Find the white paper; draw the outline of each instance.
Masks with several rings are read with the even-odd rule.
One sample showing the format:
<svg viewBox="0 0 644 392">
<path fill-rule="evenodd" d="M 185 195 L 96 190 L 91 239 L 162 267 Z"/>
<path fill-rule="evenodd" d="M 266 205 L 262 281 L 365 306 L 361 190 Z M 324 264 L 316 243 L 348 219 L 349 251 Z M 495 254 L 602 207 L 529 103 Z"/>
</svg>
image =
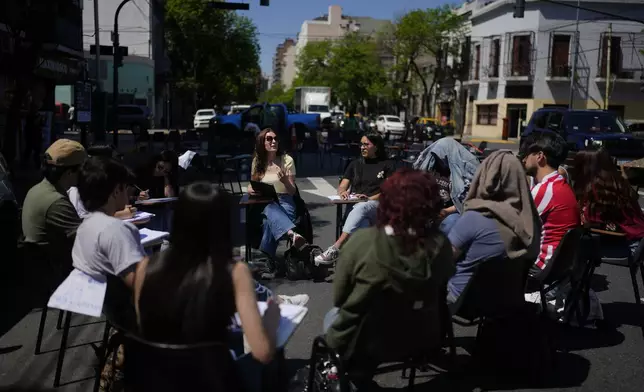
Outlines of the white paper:
<svg viewBox="0 0 644 392">
<path fill-rule="evenodd" d="M 342 200 L 341 196 L 337 195 L 331 195 L 333 196 L 328 196 L 328 197 L 331 201 Z M 351 194 L 350 196 L 349 194 L 348 200 L 357 200 L 360 198 L 353 194 Z"/>
<path fill-rule="evenodd" d="M 284 347 L 308 312 L 308 308 L 300 306 L 287 304 L 279 304 L 281 317 L 277 333 L 276 343 L 277 347 Z M 262 316 L 267 308 L 267 302 L 258 302 L 259 311 Z M 240 327 L 241 325 L 241 320 L 237 312 L 235 315 L 235 320 Z M 249 352 L 246 341 L 244 337 L 245 352 Z"/>
<path fill-rule="evenodd" d="M 164 203 L 168 202 L 175 201 L 179 198 L 176 197 L 168 197 L 164 198 L 157 198 L 137 201 L 135 204 L 139 204 L 144 205 L 151 204 Z"/>
<path fill-rule="evenodd" d="M 169 233 L 167 232 L 152 230 L 147 228 L 143 228 L 139 230 L 141 243 L 144 247 L 148 246 L 152 244 L 159 243 L 164 239 L 169 238 Z"/>
<path fill-rule="evenodd" d="M 182 167 L 185 171 L 189 167 L 192 160 L 196 154 L 196 152 L 188 150 L 178 158 L 178 163 L 180 167 Z"/>
<path fill-rule="evenodd" d="M 101 316 L 107 285 L 105 278 L 101 280 L 97 280 L 79 270 L 74 269 L 61 285 L 57 288 L 50 298 L 47 307 L 52 308 L 59 309 L 81 314 L 97 317 Z"/>
<path fill-rule="evenodd" d="M 155 214 L 150 213 L 143 211 L 137 211 L 132 218 L 126 219 L 125 220 L 126 222 L 130 222 L 132 223 L 141 221 L 149 219 L 155 216 Z"/>
</svg>

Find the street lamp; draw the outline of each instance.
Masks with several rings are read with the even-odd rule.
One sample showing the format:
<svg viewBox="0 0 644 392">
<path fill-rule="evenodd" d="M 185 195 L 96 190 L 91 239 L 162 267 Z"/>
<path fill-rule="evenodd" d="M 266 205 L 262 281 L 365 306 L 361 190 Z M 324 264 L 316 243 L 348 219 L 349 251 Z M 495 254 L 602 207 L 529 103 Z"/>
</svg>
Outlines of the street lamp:
<svg viewBox="0 0 644 392">
<path fill-rule="evenodd" d="M 113 51 L 113 82 L 112 105 L 112 118 L 113 140 L 114 147 L 118 147 L 118 82 L 119 84 L 118 75 L 118 69 L 122 64 L 122 60 L 119 46 L 118 19 L 120 12 L 124 5 L 128 3 L 131 0 L 122 0 L 122 1 L 117 8 L 114 19 L 114 29 L 112 33 Z"/>
</svg>

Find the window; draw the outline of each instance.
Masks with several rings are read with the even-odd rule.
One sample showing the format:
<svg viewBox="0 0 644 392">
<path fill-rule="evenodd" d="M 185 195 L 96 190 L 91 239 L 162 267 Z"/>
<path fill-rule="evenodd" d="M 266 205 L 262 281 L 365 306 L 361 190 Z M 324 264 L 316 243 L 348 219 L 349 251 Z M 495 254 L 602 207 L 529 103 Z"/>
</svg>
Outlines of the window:
<svg viewBox="0 0 644 392">
<path fill-rule="evenodd" d="M 480 49 L 480 45 L 476 45 L 475 48 L 475 56 L 474 71 L 474 75 L 473 80 L 479 80 L 480 59 L 480 57 L 481 52 Z"/>
<path fill-rule="evenodd" d="M 600 112 L 594 113 L 588 112 L 572 113 L 569 115 L 568 122 L 571 128 L 576 132 L 584 131 L 614 133 L 621 133 L 625 132 L 625 128 L 614 113 Z"/>
<path fill-rule="evenodd" d="M 497 117 L 498 105 L 477 105 L 477 125 L 497 125 Z"/>
<path fill-rule="evenodd" d="M 571 35 L 553 35 L 550 68 L 550 76 L 559 77 L 569 77 L 569 64 L 570 41 Z"/>
<path fill-rule="evenodd" d="M 492 39 L 490 50 L 489 69 L 488 73 L 488 77 L 493 78 L 499 78 L 500 52 L 500 39 Z"/>
<path fill-rule="evenodd" d="M 543 112 L 536 112 L 533 114 L 532 121 L 534 128 L 541 130 L 546 128 L 547 119 L 549 115 L 549 112 L 545 111 Z"/>
<path fill-rule="evenodd" d="M 547 128 L 554 131 L 558 131 L 562 130 L 563 114 L 562 112 L 558 112 L 554 111 L 549 114 L 547 122 Z"/>
<path fill-rule="evenodd" d="M 386 118 L 387 122 L 395 123 L 399 123 L 401 122 L 399 118 L 391 116 L 389 116 Z"/>
<path fill-rule="evenodd" d="M 610 42 L 610 74 L 616 74 L 620 73 L 621 69 L 622 62 L 621 41 L 621 37 L 616 37 L 612 36 Z M 600 77 L 606 77 L 607 69 L 607 65 L 609 37 L 608 35 L 604 35 L 602 41 L 601 65 L 600 72 Z"/>
<path fill-rule="evenodd" d="M 530 62 L 531 64 L 530 55 L 531 49 L 530 36 L 528 35 L 513 36 L 513 38 L 511 76 L 530 76 Z"/>
</svg>

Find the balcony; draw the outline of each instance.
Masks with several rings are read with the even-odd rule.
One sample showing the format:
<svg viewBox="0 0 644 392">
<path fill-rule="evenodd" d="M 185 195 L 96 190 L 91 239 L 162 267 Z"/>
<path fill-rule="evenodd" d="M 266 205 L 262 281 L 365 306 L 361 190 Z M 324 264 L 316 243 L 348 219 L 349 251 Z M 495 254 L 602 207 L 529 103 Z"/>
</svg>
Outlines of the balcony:
<svg viewBox="0 0 644 392">
<path fill-rule="evenodd" d="M 477 69 L 475 65 L 467 71 L 467 78 L 468 79 L 463 82 L 464 85 L 469 85 L 478 84 L 480 80 L 480 74 Z"/>
<path fill-rule="evenodd" d="M 610 79 L 611 83 L 630 84 L 641 83 L 644 73 L 639 69 L 621 69 L 623 70 L 613 71 L 611 69 L 611 77 Z M 594 81 L 597 83 L 606 83 L 606 70 L 604 69 L 599 71 L 597 76 Z"/>
<path fill-rule="evenodd" d="M 548 72 L 546 77 L 546 81 L 556 82 L 559 81 L 569 81 L 571 76 L 571 67 L 567 65 L 552 65 L 548 67 Z"/>
<path fill-rule="evenodd" d="M 498 81 L 500 74 L 499 69 L 499 65 L 494 65 L 490 66 L 484 67 L 483 71 L 482 71 L 484 79 L 488 80 L 490 82 L 498 82 Z"/>
<path fill-rule="evenodd" d="M 530 62 L 521 62 L 519 63 L 511 63 L 505 70 L 505 79 L 508 81 L 529 81 L 533 74 L 532 66 Z"/>
</svg>

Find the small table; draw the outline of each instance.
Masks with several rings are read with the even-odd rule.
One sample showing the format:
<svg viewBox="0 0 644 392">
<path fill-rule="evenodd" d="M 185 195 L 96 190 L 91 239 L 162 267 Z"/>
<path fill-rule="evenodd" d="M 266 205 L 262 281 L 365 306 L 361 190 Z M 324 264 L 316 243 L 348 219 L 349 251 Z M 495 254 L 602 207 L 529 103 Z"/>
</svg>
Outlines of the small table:
<svg viewBox="0 0 644 392">
<path fill-rule="evenodd" d="M 240 200 L 239 205 L 245 208 L 245 226 L 246 224 L 245 233 L 245 261 L 248 263 L 252 258 L 252 251 L 250 242 L 249 211 L 249 207 L 255 205 L 267 205 L 273 202 L 275 200 L 271 198 L 256 197 L 252 197 L 247 193 L 242 195 Z"/>
<path fill-rule="evenodd" d="M 343 208 L 344 205 L 354 205 L 363 202 L 367 201 L 369 199 L 351 199 L 343 200 L 339 200 L 330 200 L 331 204 L 337 205 L 336 206 L 336 241 L 340 237 L 341 233 Z"/>
</svg>

